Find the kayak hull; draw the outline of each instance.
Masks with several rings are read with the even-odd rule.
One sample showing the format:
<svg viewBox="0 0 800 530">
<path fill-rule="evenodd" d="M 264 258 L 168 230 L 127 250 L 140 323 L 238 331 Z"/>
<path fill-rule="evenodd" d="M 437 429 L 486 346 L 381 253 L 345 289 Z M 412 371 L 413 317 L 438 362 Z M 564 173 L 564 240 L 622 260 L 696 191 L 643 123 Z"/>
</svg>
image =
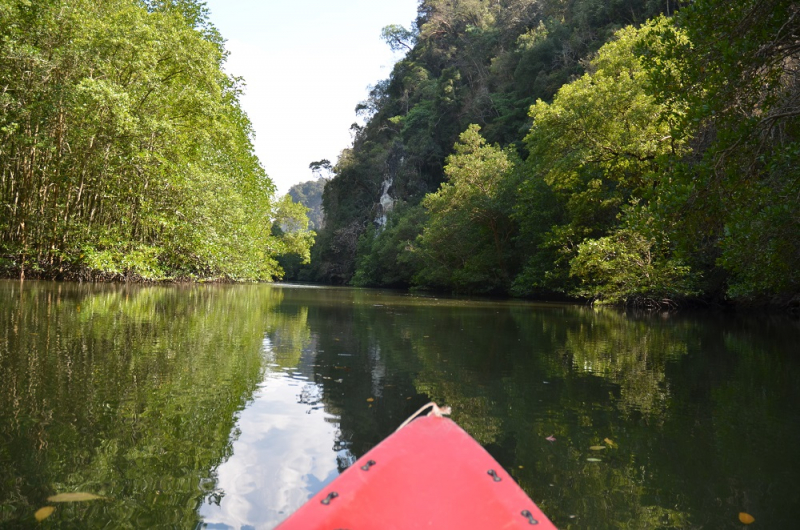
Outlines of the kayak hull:
<svg viewBox="0 0 800 530">
<path fill-rule="evenodd" d="M 350 529 L 434 528 L 441 529 L 555 529 L 555 527 L 505 470 L 471 437 L 451 420 L 443 417 L 427 416 L 414 421 L 390 436 L 366 454 L 318 493 L 279 526 L 279 530 Z"/>
</svg>

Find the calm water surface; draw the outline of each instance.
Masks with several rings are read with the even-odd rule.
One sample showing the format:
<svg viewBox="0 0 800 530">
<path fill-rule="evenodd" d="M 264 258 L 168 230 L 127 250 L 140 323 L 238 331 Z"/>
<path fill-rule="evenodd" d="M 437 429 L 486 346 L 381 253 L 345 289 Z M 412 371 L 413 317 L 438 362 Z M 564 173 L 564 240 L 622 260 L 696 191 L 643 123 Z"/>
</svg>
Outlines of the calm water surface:
<svg viewBox="0 0 800 530">
<path fill-rule="evenodd" d="M 790 318 L 718 315 L 635 315 L 578 306 L 440 299 L 364 290 L 275 285 L 140 287 L 0 281 L 0 526 L 77 528 L 272 528 L 429 400 L 453 406 L 453 417 L 501 463 L 560 528 L 740 528 L 739 511 L 755 516 L 754 528 L 796 528 L 800 516 L 800 323 Z M 65 492 L 87 492 L 102 499 L 55 504 L 47 498 Z M 47 505 L 56 510 L 40 524 L 33 514 Z"/>
</svg>

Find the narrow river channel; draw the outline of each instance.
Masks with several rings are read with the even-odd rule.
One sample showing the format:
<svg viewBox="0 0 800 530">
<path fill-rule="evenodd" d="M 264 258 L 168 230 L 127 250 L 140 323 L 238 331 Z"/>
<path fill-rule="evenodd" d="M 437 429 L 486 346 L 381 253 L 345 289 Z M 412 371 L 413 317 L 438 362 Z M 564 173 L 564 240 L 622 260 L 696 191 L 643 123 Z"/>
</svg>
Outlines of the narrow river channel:
<svg viewBox="0 0 800 530">
<path fill-rule="evenodd" d="M 709 313 L 639 314 L 581 306 L 429 297 L 368 290 L 287 285 L 129 286 L 0 281 L 0 527 L 35 527 L 37 514 L 51 528 L 272 528 L 428 401 L 453 406 L 452 417 L 498 460 L 560 528 L 741 528 L 740 512 L 754 516 L 753 528 L 794 528 L 800 517 L 800 322 L 788 317 Z M 53 502 L 49 496 L 79 492 L 100 496 L 91 500 Z"/>
</svg>

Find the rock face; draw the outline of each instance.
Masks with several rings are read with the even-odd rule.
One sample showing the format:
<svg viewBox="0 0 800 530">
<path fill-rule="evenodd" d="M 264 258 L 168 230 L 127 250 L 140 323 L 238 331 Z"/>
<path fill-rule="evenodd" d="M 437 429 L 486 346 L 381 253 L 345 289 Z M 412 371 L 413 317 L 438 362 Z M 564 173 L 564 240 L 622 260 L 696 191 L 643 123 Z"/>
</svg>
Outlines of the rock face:
<svg viewBox="0 0 800 530">
<path fill-rule="evenodd" d="M 381 229 L 386 225 L 388 212 L 391 212 L 394 206 L 395 200 L 389 193 L 391 187 L 394 179 L 391 175 L 387 175 L 382 184 L 382 190 L 377 209 L 377 215 L 374 222 Z"/>
<path fill-rule="evenodd" d="M 400 201 L 408 200 L 409 189 L 409 180 L 418 180 L 418 175 L 409 173 L 406 163 L 405 150 L 400 145 L 395 145 L 385 162 L 380 194 L 377 202 L 374 206 L 375 216 L 373 222 L 379 233 L 386 226 L 388 215 Z"/>
</svg>

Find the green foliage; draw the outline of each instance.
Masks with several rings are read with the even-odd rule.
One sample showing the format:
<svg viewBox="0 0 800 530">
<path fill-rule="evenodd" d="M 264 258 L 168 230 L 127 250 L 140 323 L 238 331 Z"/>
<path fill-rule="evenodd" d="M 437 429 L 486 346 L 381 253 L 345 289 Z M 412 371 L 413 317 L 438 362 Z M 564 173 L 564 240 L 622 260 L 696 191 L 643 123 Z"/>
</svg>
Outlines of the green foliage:
<svg viewBox="0 0 800 530">
<path fill-rule="evenodd" d="M 673 303 L 676 299 L 693 294 L 689 268 L 676 259 L 665 258 L 655 241 L 631 229 L 621 228 L 609 236 L 585 241 L 578 246 L 576 255 L 571 262 L 570 275 L 580 278 L 580 284 L 575 291 L 579 296 L 607 303 L 633 302 L 641 305 L 651 305 L 656 306 Z"/>
<path fill-rule="evenodd" d="M 313 244 L 315 232 L 308 230 L 309 220 L 307 216 L 308 208 L 301 204 L 293 202 L 287 194 L 277 205 L 276 217 L 273 223 L 273 232 L 280 226 L 281 237 L 274 241 L 274 246 L 271 250 L 278 255 L 295 255 L 301 257 L 301 264 L 308 264 L 310 260 L 310 249 Z"/>
<path fill-rule="evenodd" d="M 526 139 L 533 171 L 542 174 L 546 182 L 556 191 L 569 193 L 572 203 L 570 207 L 575 217 L 600 222 L 604 219 L 613 219 L 621 204 L 631 195 L 639 195 L 654 184 L 653 163 L 659 156 L 678 152 L 680 145 L 672 141 L 669 128 L 659 120 L 664 108 L 645 92 L 646 75 L 633 51 L 649 28 L 639 30 L 629 27 L 617 33 L 617 38 L 603 47 L 590 63 L 590 72 L 560 89 L 551 105 L 540 100 L 529 110 L 534 122 Z"/>
<path fill-rule="evenodd" d="M 273 248 L 297 248 L 296 244 L 275 240 L 269 228 L 279 208 L 273 201 L 274 187 L 253 153 L 251 125 L 239 106 L 239 82 L 222 71 L 226 54 L 220 36 L 208 21 L 204 4 L 191 0 L 143 3 L 132 0 L 115 0 L 99 3 L 80 0 L 7 4 L 0 30 L 0 85 L 6 87 L 0 99 L 0 194 L 4 206 L 0 216 L 0 249 L 12 258 L 19 270 L 34 267 L 48 274 L 81 270 L 158 279 L 177 276 L 200 276 L 265 279 L 280 275 Z"/>
<path fill-rule="evenodd" d="M 720 245 L 721 253 L 717 263 L 732 274 L 729 294 L 734 297 L 751 298 L 763 295 L 770 296 L 797 293 L 800 289 L 800 213 L 790 198 L 800 196 L 800 175 L 797 168 L 800 161 L 796 148 L 794 153 L 785 155 L 786 165 L 773 173 L 766 175 L 763 181 L 754 186 L 747 194 L 747 198 L 740 196 L 736 209 L 728 213 Z"/>
<path fill-rule="evenodd" d="M 402 51 L 404 50 L 411 51 L 413 47 L 416 36 L 413 30 L 409 30 L 399 25 L 392 24 L 383 28 L 381 32 L 381 37 L 389 46 L 394 51 Z"/>
<path fill-rule="evenodd" d="M 325 206 L 329 223 L 314 253 L 324 258 L 318 279 L 346 283 L 356 271 L 359 285 L 406 284 L 407 275 L 396 276 L 382 259 L 396 259 L 394 234 L 372 230 L 383 182 L 392 182 L 392 199 L 423 205 L 427 213 L 413 248 L 415 259 L 408 262 L 415 286 L 448 290 L 508 292 L 525 296 L 549 296 L 558 293 L 617 303 L 684 299 L 688 297 L 795 300 L 800 290 L 800 213 L 792 206 L 800 188 L 796 27 L 799 14 L 791 0 L 748 0 L 736 9 L 719 0 L 698 0 L 677 9 L 679 2 L 636 1 L 424 0 L 413 30 L 390 26 L 384 36 L 398 48 L 403 36 L 414 38 L 405 57 L 359 108 L 367 122 L 357 127 L 353 147 L 344 153 L 326 193 Z"/>
<path fill-rule="evenodd" d="M 798 48 L 795 35 L 798 25 L 796 4 L 788 0 L 747 1 L 733 9 L 722 1 L 702 0 L 691 4 L 677 15 L 677 24 L 686 32 L 686 39 L 676 38 L 677 31 L 666 26 L 645 55 L 654 94 L 670 104 L 673 135 L 689 139 L 698 155 L 682 161 L 665 191 L 664 216 L 677 226 L 677 239 L 684 251 L 709 270 L 723 272 L 730 287 L 728 294 L 745 300 L 765 296 L 791 297 L 800 291 L 800 217 L 791 205 L 800 187 L 800 144 L 797 103 L 800 93 L 797 81 Z M 673 68 L 663 69 L 664 58 L 674 64 Z"/>
<path fill-rule="evenodd" d="M 426 211 L 420 206 L 410 206 L 406 204 L 398 204 L 388 216 L 386 225 L 378 229 L 371 224 L 359 239 L 357 266 L 352 282 L 354 286 L 369 287 L 375 286 L 404 287 L 411 287 L 414 272 L 419 268 L 419 254 L 416 241 L 426 220 Z"/>
<path fill-rule="evenodd" d="M 435 192 L 445 179 L 443 169 L 458 137 L 471 124 L 479 124 L 487 140 L 518 148 L 530 122 L 526 109 L 538 98 L 549 100 L 561 85 L 583 72 L 582 59 L 602 45 L 621 24 L 640 21 L 664 8 L 662 3 L 636 0 L 617 2 L 607 5 L 587 0 L 565 3 L 552 0 L 460 0 L 456 1 L 426 0 L 420 3 L 414 27 L 388 26 L 382 34 L 392 48 L 407 51 L 406 57 L 396 64 L 389 79 L 377 84 L 366 101 L 358 105 L 357 112 L 367 123 L 355 127 L 354 146 L 340 158 L 337 172 L 326 192 L 327 233 L 321 233 L 315 253 L 321 261 L 315 264 L 318 279 L 337 283 L 347 282 L 355 269 L 352 262 L 360 258 L 360 252 L 351 243 L 349 234 L 359 234 L 375 219 L 374 210 L 387 174 L 393 178 L 392 198 L 418 205 L 426 193 Z"/>
<path fill-rule="evenodd" d="M 566 220 L 566 211 L 563 199 L 540 176 L 527 174 L 524 181 L 517 183 L 518 194 L 513 206 L 512 219 L 519 224 L 519 233 L 515 241 L 517 250 L 525 261 L 522 271 L 515 278 L 511 291 L 515 296 L 544 295 L 554 292 L 563 293 L 569 283 L 568 274 L 568 263 L 561 259 L 558 247 L 550 242 L 564 240 L 554 234 Z"/>
<path fill-rule="evenodd" d="M 522 184 L 514 215 L 521 225 L 521 239 L 527 240 L 528 263 L 515 284 L 515 291 L 522 294 L 549 288 L 597 298 L 602 292 L 620 302 L 637 295 L 650 296 L 652 288 L 647 282 L 625 282 L 627 288 L 612 294 L 593 290 L 610 282 L 588 266 L 595 258 L 607 264 L 615 261 L 608 257 L 597 257 L 615 245 L 630 246 L 633 253 L 643 253 L 643 240 L 629 231 L 622 231 L 623 238 L 606 237 L 618 226 L 625 204 L 645 206 L 660 184 L 664 160 L 683 151 L 682 143 L 671 138 L 668 124 L 663 121 L 664 106 L 646 92 L 648 79 L 635 51 L 650 34 L 666 22 L 662 20 L 638 30 L 631 27 L 619 31 L 615 39 L 604 46 L 589 64 L 589 73 L 561 88 L 551 104 L 539 100 L 531 107 L 532 127 L 525 140 L 529 149 L 528 168 L 530 175 Z"/>
<path fill-rule="evenodd" d="M 511 202 L 508 189 L 504 187 L 507 175 L 513 170 L 515 154 L 487 144 L 477 125 L 471 125 L 460 137 L 453 154 L 448 157 L 445 170 L 448 180 L 436 193 L 428 194 L 422 203 L 430 216 L 418 241 L 423 264 L 415 279 L 416 283 L 423 286 L 472 291 L 486 291 L 506 289 L 510 278 L 508 264 L 510 245 L 515 229 L 510 217 Z"/>
<path fill-rule="evenodd" d="M 370 150 L 354 149 L 343 151 L 336 166 L 337 177 L 327 183 L 323 191 L 322 208 L 325 213 L 325 228 L 322 232 L 313 251 L 312 260 L 313 264 L 311 273 L 312 279 L 326 281 L 338 284 L 345 284 L 350 281 L 354 272 L 358 241 L 369 222 L 368 216 L 371 212 L 372 197 L 378 195 L 380 188 L 373 176 L 380 173 L 388 158 L 387 153 L 380 147 L 373 144 Z"/>
</svg>

